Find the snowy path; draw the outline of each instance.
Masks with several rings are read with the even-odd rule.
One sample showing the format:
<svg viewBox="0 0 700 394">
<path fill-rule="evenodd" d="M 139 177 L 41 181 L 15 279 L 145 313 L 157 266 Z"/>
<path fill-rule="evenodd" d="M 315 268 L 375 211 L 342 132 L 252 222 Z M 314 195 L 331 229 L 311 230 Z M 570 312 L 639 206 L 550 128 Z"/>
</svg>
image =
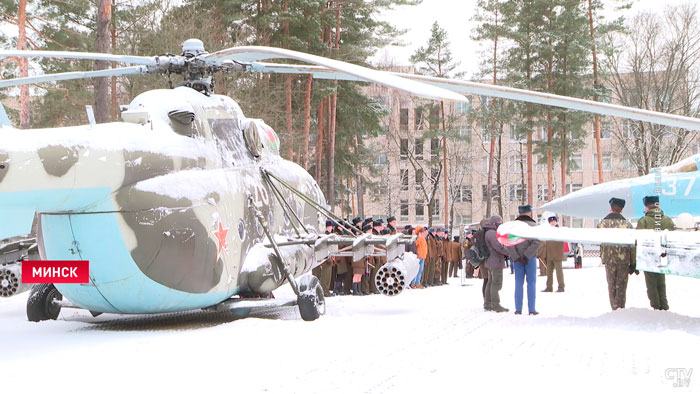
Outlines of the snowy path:
<svg viewBox="0 0 700 394">
<path fill-rule="evenodd" d="M 300 320 L 295 309 L 280 311 L 278 319 L 249 318 L 235 321 L 229 315 L 195 312 L 155 317 L 101 316 L 95 320 L 80 312 L 63 312 L 63 320 L 38 323 L 27 322 L 24 311 L 26 295 L 0 300 L 0 384 L 3 392 L 36 392 L 40 389 L 62 392 L 123 392 L 125 388 L 141 392 L 152 388 L 162 392 L 202 392 L 224 388 L 226 392 L 401 393 L 484 392 L 494 393 L 514 389 L 530 392 L 588 392 L 592 389 L 632 392 L 694 392 L 700 387 L 700 376 L 690 375 L 690 388 L 675 388 L 666 371 L 669 367 L 700 371 L 700 280 L 667 276 L 670 313 L 650 310 L 642 275 L 631 277 L 626 310 L 610 312 L 603 268 L 591 259 L 583 270 L 565 269 L 566 293 L 541 293 L 545 278 L 538 277 L 537 309 L 542 313 L 537 317 L 513 315 L 513 276 L 506 270 L 501 303 L 512 312 L 501 314 L 482 311 L 481 280 L 471 279 L 465 287 L 454 278 L 449 286 L 409 291 L 396 297 L 335 297 L 328 299 L 328 314 L 312 324 Z M 292 294 L 288 289 L 277 293 L 278 299 Z"/>
</svg>

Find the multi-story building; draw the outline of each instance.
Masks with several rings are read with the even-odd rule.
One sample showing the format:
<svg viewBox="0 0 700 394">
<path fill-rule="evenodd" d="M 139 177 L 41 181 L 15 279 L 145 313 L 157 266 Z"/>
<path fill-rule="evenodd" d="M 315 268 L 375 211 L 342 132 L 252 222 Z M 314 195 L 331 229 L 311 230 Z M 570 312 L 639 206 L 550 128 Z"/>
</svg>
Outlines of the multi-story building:
<svg viewBox="0 0 700 394">
<path fill-rule="evenodd" d="M 426 101 L 380 86 L 372 85 L 366 89 L 370 96 L 377 97 L 390 112 L 384 119 L 384 134 L 365 143 L 377 152 L 378 160 L 375 166 L 380 176 L 370 176 L 369 171 L 364 174 L 373 181 L 374 185 L 365 189 L 364 208 L 366 216 L 380 217 L 395 216 L 400 224 L 429 224 L 428 201 L 433 200 L 432 226 L 445 226 L 444 169 L 441 171 L 442 155 L 442 139 L 428 130 L 440 127 L 439 104 L 426 108 Z M 482 219 L 486 215 L 488 161 L 490 144 L 489 129 L 468 120 L 468 112 L 488 103 L 489 97 L 471 95 L 469 103 L 445 103 L 445 111 L 452 137 L 447 139 L 448 211 L 452 228 L 457 229 Z M 527 200 L 526 177 L 526 143 L 517 136 L 513 125 L 505 125 L 501 140 L 495 148 L 496 156 L 502 158 L 494 162 L 492 201 L 492 213 L 501 213 L 505 220 L 513 220 L 517 215 L 517 207 Z M 565 185 L 566 194 L 599 183 L 593 121 L 585 126 L 587 133 L 584 147 L 571 155 L 572 166 L 567 171 Z M 617 156 L 611 130 L 623 123 L 601 118 L 601 128 L 604 181 L 638 176 L 637 170 L 629 161 Z M 540 206 L 549 200 L 547 170 L 546 159 L 535 155 L 533 168 L 534 196 L 533 207 Z M 553 162 L 553 198 L 561 196 L 561 175 L 559 159 Z M 596 221 L 577 218 L 564 218 L 565 225 L 576 227 L 593 226 Z M 546 141 L 547 129 L 541 126 L 533 135 L 533 140 Z M 436 190 L 432 199 L 433 184 Z"/>
</svg>

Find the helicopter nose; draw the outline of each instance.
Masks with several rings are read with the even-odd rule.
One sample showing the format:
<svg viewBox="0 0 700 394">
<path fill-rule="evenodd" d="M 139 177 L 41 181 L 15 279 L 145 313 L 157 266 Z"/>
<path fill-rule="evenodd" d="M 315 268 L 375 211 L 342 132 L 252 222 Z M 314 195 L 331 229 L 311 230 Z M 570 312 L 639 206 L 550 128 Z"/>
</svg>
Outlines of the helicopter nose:
<svg viewBox="0 0 700 394">
<path fill-rule="evenodd" d="M 610 212 L 609 200 L 614 197 L 624 199 L 627 204 L 627 212 L 632 211 L 632 184 L 630 180 L 617 180 L 585 188 L 556 199 L 541 206 L 540 209 L 554 212 L 560 214 L 584 218 L 602 218 Z"/>
</svg>

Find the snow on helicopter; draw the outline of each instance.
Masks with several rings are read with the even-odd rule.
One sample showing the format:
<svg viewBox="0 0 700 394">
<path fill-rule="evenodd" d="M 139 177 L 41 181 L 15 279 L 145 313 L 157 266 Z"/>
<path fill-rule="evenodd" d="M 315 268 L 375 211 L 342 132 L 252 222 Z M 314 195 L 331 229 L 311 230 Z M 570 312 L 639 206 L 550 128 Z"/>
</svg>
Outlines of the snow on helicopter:
<svg viewBox="0 0 700 394">
<path fill-rule="evenodd" d="M 0 131 L 0 202 L 0 240 L 30 234 L 36 237 L 39 255 L 44 260 L 90 260 L 90 284 L 45 284 L 34 286 L 28 301 L 29 320 L 55 319 L 61 306 L 76 306 L 97 313 L 157 313 L 203 308 L 233 308 L 230 297 L 241 294 L 265 296 L 288 280 L 296 292 L 302 318 L 313 321 L 323 310 L 323 295 L 316 278 L 305 277 L 297 284 L 294 278 L 308 272 L 326 258 L 329 252 L 352 254 L 358 259 L 375 252 L 374 245 L 383 244 L 390 261 L 396 259 L 404 236 L 343 238 L 316 236 L 325 215 L 338 219 L 325 209 L 325 197 L 313 178 L 299 166 L 280 157 L 278 135 L 261 120 L 245 118 L 238 104 L 228 97 L 211 94 L 213 72 L 253 68 L 242 60 L 260 57 L 289 57 L 316 63 L 430 99 L 467 100 L 462 95 L 346 63 L 280 49 L 240 47 L 208 54 L 199 40 L 187 40 L 181 56 L 140 57 L 74 53 L 3 51 L 0 56 L 18 56 L 108 59 L 140 65 L 104 71 L 39 76 L 0 82 L 0 87 L 72 78 L 164 72 L 186 74 L 183 85 L 171 90 L 151 90 L 136 97 L 122 114 L 123 122 L 42 130 L 19 130 L 3 127 Z M 404 285 L 397 282 L 385 289 L 389 295 L 400 292 Z M 15 275 L 10 286 L 22 280 Z M 71 304 L 58 299 L 65 295 Z"/>
<path fill-rule="evenodd" d="M 185 82 L 173 90 L 150 90 L 136 97 L 122 114 L 123 122 L 45 130 L 13 130 L 4 116 L 0 132 L 0 215 L 7 225 L 0 228 L 0 243 L 35 237 L 39 256 L 45 260 L 90 260 L 90 282 L 86 285 L 59 284 L 35 286 L 27 304 L 30 321 L 56 318 L 60 307 L 75 306 L 97 313 L 156 313 L 203 308 L 223 310 L 252 306 L 234 295 L 267 295 L 288 280 L 295 292 L 303 320 L 315 320 L 324 310 L 323 294 L 315 277 L 303 276 L 298 284 L 295 278 L 307 272 L 331 255 L 350 255 L 356 260 L 378 251 L 373 246 L 382 244 L 391 267 L 401 272 L 401 254 L 406 237 L 339 237 L 317 235 L 323 217 L 339 219 L 325 208 L 325 198 L 313 178 L 300 167 L 279 157 L 279 137 L 263 121 L 246 118 L 237 104 L 228 97 L 210 94 L 215 71 L 238 71 L 313 74 L 314 78 L 377 82 L 427 99 L 465 101 L 464 92 L 540 103 L 700 130 L 700 120 L 584 100 L 471 82 L 383 72 L 299 52 L 269 47 L 235 47 L 208 54 L 200 40 L 187 40 L 180 56 L 139 57 L 92 53 L 25 51 L 0 51 L 0 56 L 44 57 L 104 60 L 137 65 L 100 71 L 64 73 L 0 81 L 0 87 L 59 80 L 148 73 L 183 73 Z M 400 292 L 402 285 L 385 269 L 384 292 L 391 295 Z M 313 65 L 261 63 L 260 59 L 289 58 Z"/>
</svg>

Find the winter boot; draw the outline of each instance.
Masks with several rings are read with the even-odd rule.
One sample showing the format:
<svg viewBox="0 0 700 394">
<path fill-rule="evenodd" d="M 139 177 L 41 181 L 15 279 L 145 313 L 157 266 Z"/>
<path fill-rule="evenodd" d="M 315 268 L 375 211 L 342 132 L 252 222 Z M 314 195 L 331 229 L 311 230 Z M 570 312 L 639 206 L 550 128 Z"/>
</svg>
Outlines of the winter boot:
<svg viewBox="0 0 700 394">
<path fill-rule="evenodd" d="M 333 292 L 336 295 L 344 295 L 343 285 L 343 281 L 341 280 L 337 280 L 334 287 Z"/>
<path fill-rule="evenodd" d="M 361 284 L 360 282 L 354 282 L 353 284 L 352 291 L 352 295 L 360 296 L 365 294 L 362 293 L 360 288 Z"/>
<path fill-rule="evenodd" d="M 500 305 L 496 305 L 493 309 L 495 312 L 499 312 L 499 313 L 503 312 L 507 312 L 510 310 L 506 308 L 505 308 Z"/>
</svg>

